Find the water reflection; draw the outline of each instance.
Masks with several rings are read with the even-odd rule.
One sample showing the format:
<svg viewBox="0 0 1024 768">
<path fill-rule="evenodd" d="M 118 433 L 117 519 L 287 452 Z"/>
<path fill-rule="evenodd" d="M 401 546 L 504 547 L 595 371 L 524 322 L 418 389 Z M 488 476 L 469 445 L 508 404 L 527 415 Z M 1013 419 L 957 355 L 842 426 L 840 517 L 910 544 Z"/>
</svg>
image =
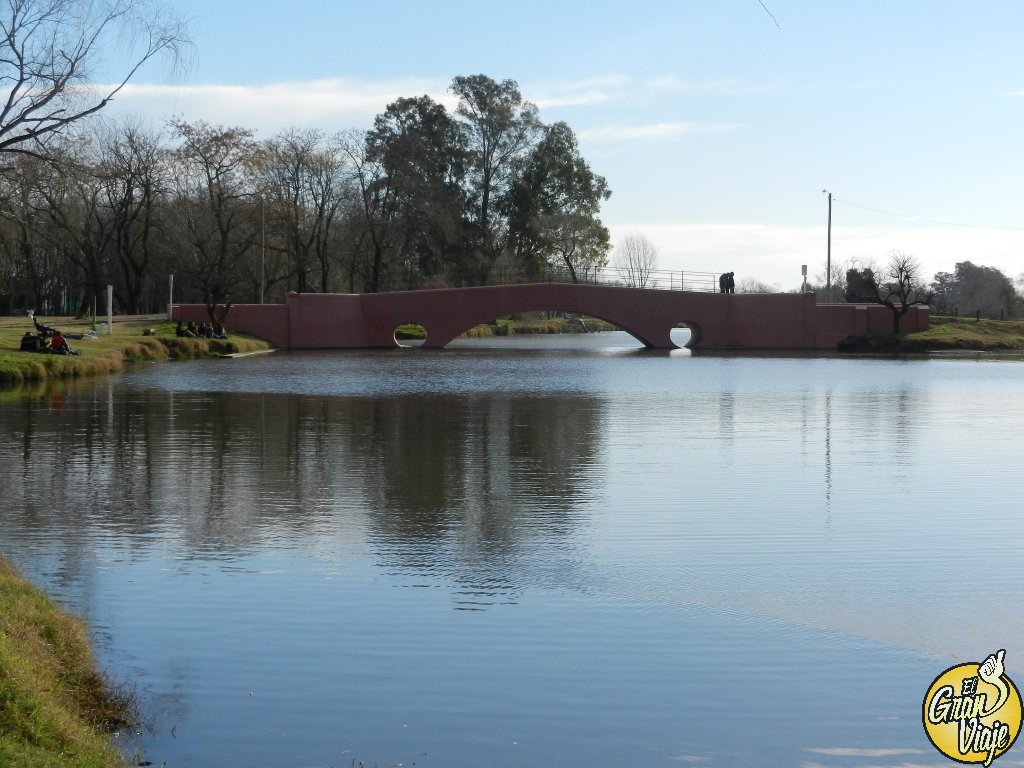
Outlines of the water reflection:
<svg viewBox="0 0 1024 768">
<path fill-rule="evenodd" d="M 47 398 L 25 399 L 21 410 L 0 409 L 0 425 L 17 438 L 18 451 L 4 456 L 7 471 L 21 478 L 4 518 L 13 531 L 55 533 L 70 548 L 61 555 L 66 562 L 90 557 L 92 536 L 114 537 L 127 554 L 151 545 L 155 537 L 172 541 L 182 557 L 239 558 L 264 545 L 304 546 L 310 541 L 331 536 L 362 537 L 375 552 L 384 568 L 411 574 L 449 570 L 461 589 L 510 596 L 537 575 L 515 575 L 517 558 L 527 563 L 538 538 L 559 551 L 579 523 L 576 510 L 594 491 L 586 481 L 601 452 L 602 408 L 595 398 L 580 398 L 570 410 L 557 400 L 534 397 L 429 395 L 417 398 L 298 398 L 271 394 L 215 393 L 188 396 L 155 390 L 133 392 L 112 409 L 109 384 L 56 410 Z M 545 580 L 555 577 L 554 570 L 544 567 Z M 504 574 L 497 585 L 493 573 Z"/>
</svg>

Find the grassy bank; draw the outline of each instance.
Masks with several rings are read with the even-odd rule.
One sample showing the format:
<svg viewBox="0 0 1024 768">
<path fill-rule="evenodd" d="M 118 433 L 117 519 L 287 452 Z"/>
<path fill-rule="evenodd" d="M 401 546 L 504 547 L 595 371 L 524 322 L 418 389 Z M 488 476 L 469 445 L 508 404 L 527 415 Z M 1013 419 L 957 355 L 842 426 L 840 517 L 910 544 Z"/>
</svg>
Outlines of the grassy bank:
<svg viewBox="0 0 1024 768">
<path fill-rule="evenodd" d="M 132 723 L 132 698 L 112 689 L 96 669 L 83 622 L 68 614 L 41 592 L 17 576 L 9 564 L 0 557 L 0 765 L 10 768 L 51 768 L 55 766 L 75 766 L 81 768 L 109 768 L 126 764 L 107 734 Z"/>
<path fill-rule="evenodd" d="M 126 362 L 135 361 L 209 357 L 269 348 L 264 341 L 234 334 L 227 340 L 182 338 L 175 337 L 174 324 L 145 318 L 115 318 L 110 334 L 103 325 L 99 327 L 96 337 L 70 341 L 72 348 L 81 353 L 75 356 L 53 355 L 19 351 L 21 339 L 26 332 L 34 329 L 28 316 L 0 318 L 0 386 L 8 387 L 54 379 L 64 379 L 120 372 Z M 40 321 L 67 333 L 85 333 L 94 329 L 91 321 L 47 317 Z"/>
<path fill-rule="evenodd" d="M 883 352 L 916 353 L 957 350 L 999 352 L 1024 352 L 1024 320 L 979 320 L 941 316 L 931 316 L 930 328 L 926 331 L 896 336 L 883 334 L 859 337 L 846 346 L 844 351 L 861 352 Z"/>
</svg>

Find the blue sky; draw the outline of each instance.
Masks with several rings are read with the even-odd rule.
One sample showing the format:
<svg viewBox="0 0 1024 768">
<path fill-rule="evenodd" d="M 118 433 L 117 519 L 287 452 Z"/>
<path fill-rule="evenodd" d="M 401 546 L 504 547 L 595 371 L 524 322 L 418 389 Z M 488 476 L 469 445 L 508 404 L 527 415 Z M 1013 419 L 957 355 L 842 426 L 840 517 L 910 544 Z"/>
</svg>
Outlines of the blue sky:
<svg viewBox="0 0 1024 768">
<path fill-rule="evenodd" d="M 593 169 L 607 178 L 613 194 L 601 213 L 615 240 L 630 231 L 642 232 L 657 245 L 660 268 L 737 273 L 790 289 L 800 285 L 800 264 L 808 264 L 811 276 L 825 272 L 827 205 L 823 188 L 833 192 L 832 262 L 854 258 L 882 262 L 894 249 L 917 256 L 929 277 L 964 260 L 996 267 L 1015 278 L 1024 272 L 1024 212 L 1024 3 L 996 0 L 815 2 L 752 0 L 617 2 L 556 0 L 493 4 L 458 0 L 377 4 L 319 0 L 268 3 L 257 0 L 164 0 L 189 21 L 196 46 L 187 69 L 174 75 L 159 67 L 147 67 L 118 99 L 115 108 L 159 120 L 168 115 L 252 128 L 263 139 L 288 126 L 317 127 L 329 132 L 367 127 L 390 100 L 426 93 L 453 106 L 447 87 L 455 75 L 481 74 L 516 81 L 547 123 L 563 119 L 573 128 Z"/>
</svg>

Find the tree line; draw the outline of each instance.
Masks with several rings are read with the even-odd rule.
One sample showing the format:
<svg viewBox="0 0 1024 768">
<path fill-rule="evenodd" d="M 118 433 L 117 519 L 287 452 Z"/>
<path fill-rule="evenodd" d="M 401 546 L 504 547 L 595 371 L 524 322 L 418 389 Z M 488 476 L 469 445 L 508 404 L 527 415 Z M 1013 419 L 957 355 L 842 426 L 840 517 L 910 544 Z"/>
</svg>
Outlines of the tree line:
<svg viewBox="0 0 1024 768">
<path fill-rule="evenodd" d="M 975 264 L 968 260 L 956 264 L 953 272 L 938 272 L 928 281 L 918 260 L 912 255 L 897 251 L 891 253 L 883 263 L 854 259 L 832 266 L 831 281 L 822 274 L 817 284 L 808 284 L 804 289 L 815 293 L 820 301 L 881 304 L 887 306 L 893 314 L 893 333 L 898 332 L 900 320 L 911 306 L 927 304 L 935 314 L 973 316 L 1004 319 L 1024 315 L 1024 274 L 1019 277 L 1017 284 L 997 268 Z M 754 291 L 770 291 L 768 287 L 758 284 Z"/>
<path fill-rule="evenodd" d="M 477 75 L 455 77 L 450 88 L 458 103 L 453 113 L 427 95 L 398 99 L 377 116 L 370 130 L 335 132 L 292 128 L 260 141 L 251 129 L 172 119 L 159 128 L 130 121 L 108 122 L 56 132 L 41 149 L 6 154 L 0 173 L 0 312 L 32 307 L 47 313 L 82 313 L 112 284 L 117 312 L 132 314 L 164 311 L 173 284 L 174 301 L 228 306 L 241 302 L 280 302 L 288 291 L 374 292 L 428 287 L 481 285 L 513 275 L 530 280 L 557 278 L 579 281 L 607 263 L 610 235 L 598 216 L 601 203 L 611 195 L 608 186 L 581 155 L 575 134 L 566 123 L 544 124 L 514 81 Z"/>
</svg>

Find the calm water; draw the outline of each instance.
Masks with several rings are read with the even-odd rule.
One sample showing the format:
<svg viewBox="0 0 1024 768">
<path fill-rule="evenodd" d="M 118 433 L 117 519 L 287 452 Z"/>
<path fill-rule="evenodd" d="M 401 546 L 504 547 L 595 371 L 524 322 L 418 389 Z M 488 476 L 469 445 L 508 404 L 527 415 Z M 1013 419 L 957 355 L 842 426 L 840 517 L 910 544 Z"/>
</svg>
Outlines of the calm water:
<svg viewBox="0 0 1024 768">
<path fill-rule="evenodd" d="M 932 679 L 945 668 L 1005 648 L 1008 674 L 1024 682 L 1021 438 L 1024 428 L 1024 363 L 1010 360 L 942 359 L 906 361 L 812 357 L 724 357 L 641 351 L 623 334 L 463 343 L 449 350 L 275 355 L 228 361 L 150 365 L 116 378 L 3 402 L 1 548 L 25 573 L 89 620 L 104 668 L 137 684 L 151 727 L 127 745 L 166 766 L 522 766 L 889 766 L 949 764 L 927 742 L 920 720 L 921 700 Z"/>
</svg>

